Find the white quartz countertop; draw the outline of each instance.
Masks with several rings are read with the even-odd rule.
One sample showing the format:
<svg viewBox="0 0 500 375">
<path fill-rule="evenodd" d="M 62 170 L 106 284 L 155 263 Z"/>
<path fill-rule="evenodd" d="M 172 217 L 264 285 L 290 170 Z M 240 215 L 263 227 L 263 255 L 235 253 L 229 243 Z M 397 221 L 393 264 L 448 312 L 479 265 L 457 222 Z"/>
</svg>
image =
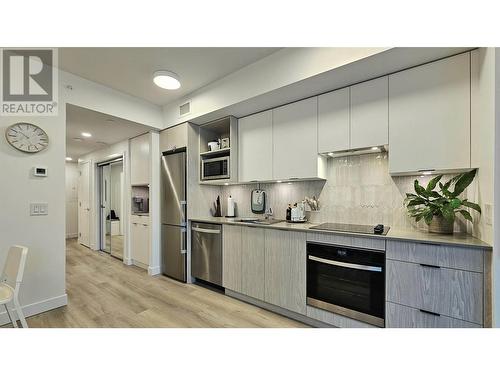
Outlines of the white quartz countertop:
<svg viewBox="0 0 500 375">
<path fill-rule="evenodd" d="M 389 240 L 397 240 L 445 245 L 472 247 L 492 250 L 491 245 L 469 234 L 463 233 L 455 233 L 451 235 L 439 234 L 430 233 L 426 231 L 414 230 L 409 231 L 405 230 L 400 230 L 391 228 L 385 237 L 380 235 L 319 230 L 310 228 L 321 224 L 312 222 L 304 223 L 289 223 L 284 221 L 273 224 L 264 224 L 244 222 L 237 222 L 238 218 L 212 217 L 197 217 L 188 219 L 193 222 L 200 222 L 260 227 L 272 229 L 290 230 L 312 232 L 316 232 L 337 234 L 357 236 L 379 238 Z"/>
</svg>

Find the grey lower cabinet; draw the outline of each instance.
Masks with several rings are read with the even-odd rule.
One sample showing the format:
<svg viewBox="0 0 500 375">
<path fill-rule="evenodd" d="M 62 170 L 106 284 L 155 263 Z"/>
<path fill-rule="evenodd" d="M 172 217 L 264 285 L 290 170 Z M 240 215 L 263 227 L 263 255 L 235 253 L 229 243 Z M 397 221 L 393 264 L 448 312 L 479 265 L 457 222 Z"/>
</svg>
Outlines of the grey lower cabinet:
<svg viewBox="0 0 500 375">
<path fill-rule="evenodd" d="M 265 229 L 251 226 L 223 225 L 223 286 L 228 289 L 306 316 L 306 235 L 302 232 L 297 232 Z"/>
<path fill-rule="evenodd" d="M 387 241 L 386 262 L 386 327 L 422 327 L 434 328 L 455 327 L 478 327 L 491 325 L 486 313 L 491 307 L 488 302 L 489 282 L 486 270 L 490 267 L 484 252 L 488 251 L 482 249 L 429 244 L 415 242 L 395 241 Z"/>
<path fill-rule="evenodd" d="M 242 227 L 233 225 L 223 225 L 223 287 L 240 293 L 242 289 L 241 270 L 242 251 L 241 244 Z"/>
<path fill-rule="evenodd" d="M 302 314 L 306 315 L 306 234 L 303 232 L 299 232 L 265 229 L 265 302 Z"/>
<path fill-rule="evenodd" d="M 387 302 L 386 305 L 386 320 L 388 323 L 387 327 L 390 328 L 481 328 L 481 325 L 441 315 L 431 314 L 422 310 L 398 304 Z"/>
<path fill-rule="evenodd" d="M 264 229 L 253 227 L 247 227 L 232 225 L 223 225 L 223 286 L 228 289 L 257 299 L 264 300 Z"/>
<path fill-rule="evenodd" d="M 260 300 L 264 300 L 265 276 L 265 263 L 264 230 L 265 229 L 253 227 L 241 227 L 242 233 L 241 237 L 242 241 L 241 248 L 241 293 Z"/>
</svg>

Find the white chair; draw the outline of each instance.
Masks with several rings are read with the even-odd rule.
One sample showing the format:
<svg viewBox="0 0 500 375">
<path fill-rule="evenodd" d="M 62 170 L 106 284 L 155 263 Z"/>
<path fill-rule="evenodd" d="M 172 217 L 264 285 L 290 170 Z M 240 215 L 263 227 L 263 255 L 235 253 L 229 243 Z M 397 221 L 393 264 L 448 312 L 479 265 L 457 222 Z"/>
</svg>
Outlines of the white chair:
<svg viewBox="0 0 500 375">
<path fill-rule="evenodd" d="M 2 275 L 0 279 L 0 305 L 5 305 L 8 315 L 14 327 L 18 327 L 13 311 L 9 305 L 9 303 L 13 303 L 23 328 L 28 328 L 28 326 L 20 305 L 18 298 L 19 291 L 23 276 L 28 250 L 28 248 L 20 246 L 12 246 L 9 251 Z"/>
</svg>

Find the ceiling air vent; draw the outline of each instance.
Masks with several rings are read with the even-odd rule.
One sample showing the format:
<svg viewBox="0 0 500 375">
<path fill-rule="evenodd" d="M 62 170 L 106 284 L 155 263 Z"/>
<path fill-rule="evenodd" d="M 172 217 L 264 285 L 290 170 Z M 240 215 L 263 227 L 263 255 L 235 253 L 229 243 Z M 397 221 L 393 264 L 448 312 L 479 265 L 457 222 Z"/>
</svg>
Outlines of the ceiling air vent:
<svg viewBox="0 0 500 375">
<path fill-rule="evenodd" d="M 190 110 L 191 102 L 189 101 L 179 106 L 179 116 L 181 117 L 186 115 L 190 113 L 192 111 Z"/>
</svg>

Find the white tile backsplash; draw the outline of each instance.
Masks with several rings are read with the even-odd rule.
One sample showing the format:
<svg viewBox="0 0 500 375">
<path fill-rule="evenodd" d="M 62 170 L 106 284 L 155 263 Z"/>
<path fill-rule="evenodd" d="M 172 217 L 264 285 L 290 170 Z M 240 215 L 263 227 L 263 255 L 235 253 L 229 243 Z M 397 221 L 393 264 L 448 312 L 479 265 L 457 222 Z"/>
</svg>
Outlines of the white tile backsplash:
<svg viewBox="0 0 500 375">
<path fill-rule="evenodd" d="M 414 192 L 413 183 L 416 177 L 425 186 L 433 176 L 410 176 L 390 177 L 388 170 L 388 153 L 380 153 L 327 159 L 327 181 L 304 181 L 288 183 L 267 183 L 248 185 L 225 186 L 221 188 L 221 195 L 223 214 L 225 214 L 227 197 L 231 195 L 235 200 L 237 208 L 236 212 L 238 216 L 256 216 L 250 210 L 250 198 L 251 190 L 258 188 L 265 190 L 267 194 L 266 207 L 272 207 L 275 217 L 284 220 L 287 206 L 301 200 L 306 196 L 314 196 L 319 197 L 321 211 L 308 213 L 310 221 L 319 223 L 324 222 L 331 222 L 365 224 L 371 225 L 380 223 L 399 229 L 412 229 L 416 227 L 425 229 L 426 225 L 422 222 L 417 225 L 407 215 L 403 202 L 407 192 Z M 455 230 L 466 231 L 466 226 L 461 221 L 456 226 Z M 443 177 L 444 182 L 453 176 L 448 175 Z"/>
</svg>

